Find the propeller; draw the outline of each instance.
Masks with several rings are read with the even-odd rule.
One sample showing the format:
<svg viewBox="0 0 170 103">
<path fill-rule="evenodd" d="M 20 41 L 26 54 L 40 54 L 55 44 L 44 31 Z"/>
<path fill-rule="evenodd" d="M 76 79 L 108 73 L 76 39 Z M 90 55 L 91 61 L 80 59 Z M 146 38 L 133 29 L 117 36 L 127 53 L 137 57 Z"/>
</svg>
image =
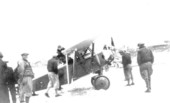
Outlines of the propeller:
<svg viewBox="0 0 170 103">
<path fill-rule="evenodd" d="M 115 46 L 112 36 L 111 39 L 111 46 Z"/>
</svg>

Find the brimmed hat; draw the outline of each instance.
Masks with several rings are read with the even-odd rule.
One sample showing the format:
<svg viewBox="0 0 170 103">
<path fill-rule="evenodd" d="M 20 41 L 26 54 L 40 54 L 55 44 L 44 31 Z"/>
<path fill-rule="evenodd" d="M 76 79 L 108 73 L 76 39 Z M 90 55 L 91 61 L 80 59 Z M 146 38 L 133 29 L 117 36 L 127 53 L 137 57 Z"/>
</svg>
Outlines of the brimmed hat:
<svg viewBox="0 0 170 103">
<path fill-rule="evenodd" d="M 61 45 L 58 45 L 57 49 L 59 50 L 62 49 Z"/>
<path fill-rule="evenodd" d="M 140 47 L 144 47 L 146 45 L 143 43 L 138 43 L 138 45 L 136 46 Z"/>
<path fill-rule="evenodd" d="M 124 53 L 126 51 L 124 50 L 119 50 L 119 53 Z"/>
<path fill-rule="evenodd" d="M 60 51 L 65 50 L 65 48 L 60 45 L 57 47 L 57 52 Z"/>
<path fill-rule="evenodd" d="M 30 54 L 27 53 L 22 53 L 21 56 L 26 56 Z"/>
</svg>

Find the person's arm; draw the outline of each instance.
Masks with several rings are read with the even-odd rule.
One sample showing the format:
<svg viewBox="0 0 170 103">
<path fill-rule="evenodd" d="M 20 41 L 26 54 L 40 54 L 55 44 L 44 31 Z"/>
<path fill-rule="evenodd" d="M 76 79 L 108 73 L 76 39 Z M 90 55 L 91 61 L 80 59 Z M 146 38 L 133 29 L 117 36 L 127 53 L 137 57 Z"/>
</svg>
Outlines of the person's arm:
<svg viewBox="0 0 170 103">
<path fill-rule="evenodd" d="M 139 66 L 141 63 L 141 54 L 140 56 L 139 52 L 138 50 L 137 57 L 137 62 Z"/>
<path fill-rule="evenodd" d="M 154 56 L 152 50 L 151 52 L 151 61 L 153 64 L 154 60 Z"/>
<path fill-rule="evenodd" d="M 132 62 L 131 55 L 129 53 L 129 64 L 133 63 Z"/>
<path fill-rule="evenodd" d="M 18 73 L 22 76 L 24 75 L 25 64 L 24 61 L 19 61 L 18 64 L 19 65 L 18 69 Z"/>
<path fill-rule="evenodd" d="M 58 74 L 58 60 L 57 60 L 53 62 L 53 67 L 52 65 L 53 69 L 53 72 L 57 74 Z"/>
</svg>

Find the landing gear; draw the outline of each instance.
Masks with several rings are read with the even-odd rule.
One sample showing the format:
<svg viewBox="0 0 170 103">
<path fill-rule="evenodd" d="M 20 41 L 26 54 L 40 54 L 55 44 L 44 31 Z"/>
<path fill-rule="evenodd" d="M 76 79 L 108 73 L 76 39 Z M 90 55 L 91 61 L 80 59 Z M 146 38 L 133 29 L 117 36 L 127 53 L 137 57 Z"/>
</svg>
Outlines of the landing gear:
<svg viewBox="0 0 170 103">
<path fill-rule="evenodd" d="M 110 87 L 110 83 L 109 79 L 105 76 L 101 76 L 97 75 L 98 76 L 94 76 L 91 78 L 91 82 L 95 89 L 98 90 L 102 89 L 106 90 Z"/>
</svg>

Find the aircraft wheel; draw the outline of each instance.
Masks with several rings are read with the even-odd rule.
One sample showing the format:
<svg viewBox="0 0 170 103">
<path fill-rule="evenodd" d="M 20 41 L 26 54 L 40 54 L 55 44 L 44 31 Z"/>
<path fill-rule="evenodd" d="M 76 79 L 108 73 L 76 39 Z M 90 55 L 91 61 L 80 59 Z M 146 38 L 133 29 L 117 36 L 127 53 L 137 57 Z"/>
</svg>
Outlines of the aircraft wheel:
<svg viewBox="0 0 170 103">
<path fill-rule="evenodd" d="M 95 80 L 94 82 L 94 86 L 96 90 L 98 90 L 102 89 L 106 90 L 110 87 L 110 83 L 109 79 L 105 76 L 98 76 Z"/>
<path fill-rule="evenodd" d="M 99 76 L 97 74 L 95 77 L 94 75 L 91 79 L 91 84 L 94 86 L 95 79 Z"/>
</svg>

